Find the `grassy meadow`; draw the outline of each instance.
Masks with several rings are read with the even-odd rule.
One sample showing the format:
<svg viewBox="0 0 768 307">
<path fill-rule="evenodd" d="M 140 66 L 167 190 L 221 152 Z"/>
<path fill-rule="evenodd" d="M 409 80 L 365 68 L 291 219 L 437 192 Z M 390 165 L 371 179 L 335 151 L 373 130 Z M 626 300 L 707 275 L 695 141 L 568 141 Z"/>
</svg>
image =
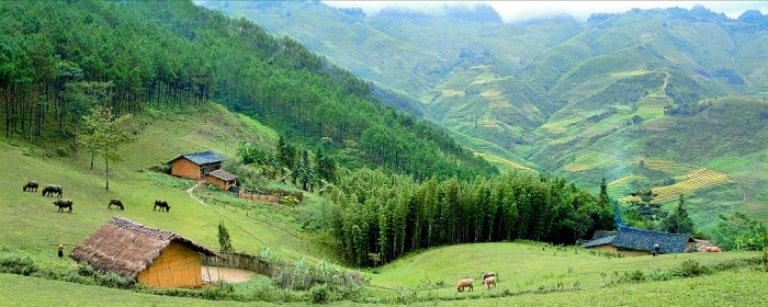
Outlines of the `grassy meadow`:
<svg viewBox="0 0 768 307">
<path fill-rule="evenodd" d="M 276 134 L 253 121 L 234 115 L 215 105 L 204 108 L 175 112 L 155 110 L 132 119 L 139 134 L 137 140 L 120 148 L 123 161 L 110 167 L 109 191 L 105 187 L 103 160 L 97 155 L 93 169 L 89 169 L 89 156 L 82 152 L 77 158 L 57 155 L 70 148 L 67 143 L 31 144 L 15 141 L 0 142 L 0 166 L 12 172 L 0 180 L 0 257 L 11 255 L 29 256 L 40 267 L 50 271 L 65 271 L 77 266 L 70 260 L 59 261 L 55 256 L 57 244 L 64 244 L 66 254 L 115 215 L 119 215 L 145 225 L 175 232 L 211 249 L 218 250 L 217 227 L 221 221 L 228 227 L 235 251 L 253 254 L 268 249 L 288 260 L 300 259 L 337 266 L 339 262 L 325 237 L 302 229 L 298 216 L 322 214 L 329 204 L 318 196 L 306 194 L 304 204 L 293 209 L 277 205 L 242 201 L 226 194 L 201 187 L 188 194 L 192 182 L 148 170 L 186 153 L 210 149 L 236 160 L 234 147 L 243 140 L 270 146 L 276 143 Z M 753 252 L 696 253 L 650 257 L 613 257 L 574 247 L 560 247 L 534 242 L 506 242 L 449 246 L 412 253 L 384 266 L 361 271 L 367 283 L 358 298 L 332 303 L 339 306 L 412 304 L 417 305 L 537 306 L 590 305 L 594 306 L 637 305 L 669 306 L 706 303 L 718 305 L 766 305 L 764 296 L 766 272 L 752 261 L 760 254 Z M 0 273 L 0 305 L 7 306 L 164 306 L 179 305 L 234 306 L 240 303 L 154 295 L 140 291 L 123 290 Z M 22 192 L 22 186 L 29 180 L 38 180 L 41 184 L 58 183 L 64 186 L 64 197 L 74 201 L 73 213 L 59 213 L 52 204 L 53 198 L 40 196 L 40 192 Z M 264 275 L 232 287 L 235 294 L 259 293 L 260 306 L 276 302 L 289 305 L 275 296 L 289 297 L 296 294 L 267 291 L 273 282 Z M 696 277 L 658 281 L 672 275 L 687 260 L 706 267 L 729 269 Z M 487 290 L 479 286 L 480 275 L 486 271 L 498 271 L 499 283 L 497 289 Z M 476 279 L 474 292 L 457 293 L 454 283 L 465 276 Z M 173 209 L 168 213 L 152 211 L 153 200 L 166 199 Z M 109 198 L 121 198 L 126 207 L 124 212 L 106 208 Z"/>
</svg>

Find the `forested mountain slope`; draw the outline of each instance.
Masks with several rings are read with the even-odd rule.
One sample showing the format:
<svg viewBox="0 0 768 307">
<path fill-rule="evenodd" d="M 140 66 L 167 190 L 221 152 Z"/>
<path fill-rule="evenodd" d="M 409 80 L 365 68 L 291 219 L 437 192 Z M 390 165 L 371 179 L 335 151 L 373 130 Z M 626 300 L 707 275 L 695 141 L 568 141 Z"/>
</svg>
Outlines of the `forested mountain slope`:
<svg viewBox="0 0 768 307">
<path fill-rule="evenodd" d="M 5 1 L 0 3 L 0 99 L 2 103 L 3 135 L 7 138 L 23 138 L 38 142 L 53 139 L 74 141 L 81 118 L 94 105 L 110 106 L 119 114 L 141 112 L 151 108 L 175 108 L 210 100 L 222 103 L 233 110 L 256 118 L 305 150 L 313 150 L 320 147 L 347 167 L 380 166 L 392 171 L 411 174 L 421 179 L 433 176 L 467 178 L 496 173 L 497 169 L 457 144 L 444 130 L 433 124 L 385 106 L 373 94 L 370 84 L 331 64 L 290 38 L 274 38 L 253 23 L 244 19 L 231 19 L 218 12 L 207 10 L 186 1 L 159 2 L 141 1 L 100 2 L 96 1 Z M 109 94 L 105 97 L 94 97 L 99 88 Z"/>
<path fill-rule="evenodd" d="M 272 33 L 293 37 L 315 51 L 375 84 L 403 91 L 426 108 L 424 115 L 446 127 L 458 141 L 500 164 L 564 175 L 590 187 L 607 177 L 613 197 L 622 198 L 631 192 L 650 187 L 665 191 L 663 201 L 675 201 L 677 194 L 686 194 L 702 211 L 694 213 L 703 221 L 709 221 L 725 208 L 746 210 L 763 219 L 768 218 L 768 195 L 762 187 L 768 181 L 766 159 L 768 72 L 763 64 L 768 58 L 768 16 L 750 10 L 735 20 L 702 7 L 632 10 L 619 14 L 595 14 L 583 22 L 564 15 L 508 25 L 492 18 L 480 19 L 412 14 L 365 15 L 360 9 L 336 9 L 319 2 L 199 1 L 201 5 L 251 19 Z M 466 12 L 471 17 L 482 9 Z"/>
</svg>

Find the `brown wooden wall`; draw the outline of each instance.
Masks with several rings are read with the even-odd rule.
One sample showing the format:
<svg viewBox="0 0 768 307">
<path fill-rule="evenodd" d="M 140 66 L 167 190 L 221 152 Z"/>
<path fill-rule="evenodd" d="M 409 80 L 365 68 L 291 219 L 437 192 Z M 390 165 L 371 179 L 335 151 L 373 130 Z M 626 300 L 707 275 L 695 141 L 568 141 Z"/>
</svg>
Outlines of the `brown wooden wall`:
<svg viewBox="0 0 768 307">
<path fill-rule="evenodd" d="M 627 250 L 620 250 L 615 247 L 611 245 L 605 244 L 607 245 L 603 245 L 592 247 L 592 249 L 598 250 L 603 252 L 616 253 L 620 253 L 625 256 L 637 256 L 650 255 L 649 251 Z"/>
<path fill-rule="evenodd" d="M 203 285 L 202 276 L 202 262 L 200 254 L 179 243 L 172 242 L 154 261 L 146 270 L 138 274 L 137 279 L 140 283 L 150 287 L 159 288 L 192 287 L 199 287 Z"/>
<path fill-rule="evenodd" d="M 230 187 L 235 186 L 235 183 L 236 184 L 234 180 L 228 182 L 223 180 L 222 179 L 211 176 L 206 176 L 206 181 L 207 183 L 216 185 L 216 186 L 225 191 L 228 191 Z"/>
<path fill-rule="evenodd" d="M 201 170 L 199 166 L 191 161 L 185 158 L 181 158 L 172 162 L 171 167 L 171 174 L 175 176 L 190 179 L 201 179 Z"/>
</svg>

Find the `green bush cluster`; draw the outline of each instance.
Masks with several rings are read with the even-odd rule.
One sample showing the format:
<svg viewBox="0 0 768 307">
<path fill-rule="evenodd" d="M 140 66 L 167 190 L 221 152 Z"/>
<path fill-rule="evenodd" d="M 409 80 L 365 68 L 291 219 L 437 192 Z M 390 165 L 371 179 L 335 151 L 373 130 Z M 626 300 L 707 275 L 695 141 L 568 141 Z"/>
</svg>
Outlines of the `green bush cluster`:
<svg viewBox="0 0 768 307">
<path fill-rule="evenodd" d="M 3 255 L 0 259 L 0 272 L 4 273 L 8 273 L 21 275 L 28 276 L 39 271 L 39 267 L 35 264 L 31 257 L 27 256 L 22 256 L 10 254 L 11 255 Z"/>
<path fill-rule="evenodd" d="M 124 277 L 114 273 L 105 273 L 95 269 L 86 263 L 80 263 L 75 267 L 71 267 L 62 271 L 58 271 L 40 268 L 30 256 L 11 254 L 0 256 L 0 272 L 7 273 L 71 282 L 88 285 L 96 285 L 114 288 L 125 289 L 131 289 L 135 287 L 136 283 L 135 279 L 128 277 Z"/>
</svg>

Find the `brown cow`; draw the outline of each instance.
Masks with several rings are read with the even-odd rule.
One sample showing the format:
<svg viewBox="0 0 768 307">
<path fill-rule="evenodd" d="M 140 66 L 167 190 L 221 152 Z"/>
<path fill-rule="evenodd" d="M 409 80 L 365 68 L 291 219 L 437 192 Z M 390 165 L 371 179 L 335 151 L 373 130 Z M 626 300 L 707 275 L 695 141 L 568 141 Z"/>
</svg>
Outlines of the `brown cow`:
<svg viewBox="0 0 768 307">
<path fill-rule="evenodd" d="M 58 207 L 58 212 L 63 212 L 63 208 L 68 208 L 68 213 L 72 213 L 72 206 L 73 204 L 72 200 L 66 199 L 58 199 L 53 202 L 54 205 Z"/>
<path fill-rule="evenodd" d="M 493 288 L 496 288 L 496 277 L 494 276 L 489 276 L 483 280 L 483 285 L 485 285 L 489 290 L 493 285 Z"/>
<path fill-rule="evenodd" d="M 469 288 L 469 291 L 472 292 L 473 290 L 473 280 L 471 279 L 466 278 L 464 279 L 459 280 L 457 287 L 457 291 L 459 292 L 463 292 L 464 290 L 464 288 Z"/>
</svg>

